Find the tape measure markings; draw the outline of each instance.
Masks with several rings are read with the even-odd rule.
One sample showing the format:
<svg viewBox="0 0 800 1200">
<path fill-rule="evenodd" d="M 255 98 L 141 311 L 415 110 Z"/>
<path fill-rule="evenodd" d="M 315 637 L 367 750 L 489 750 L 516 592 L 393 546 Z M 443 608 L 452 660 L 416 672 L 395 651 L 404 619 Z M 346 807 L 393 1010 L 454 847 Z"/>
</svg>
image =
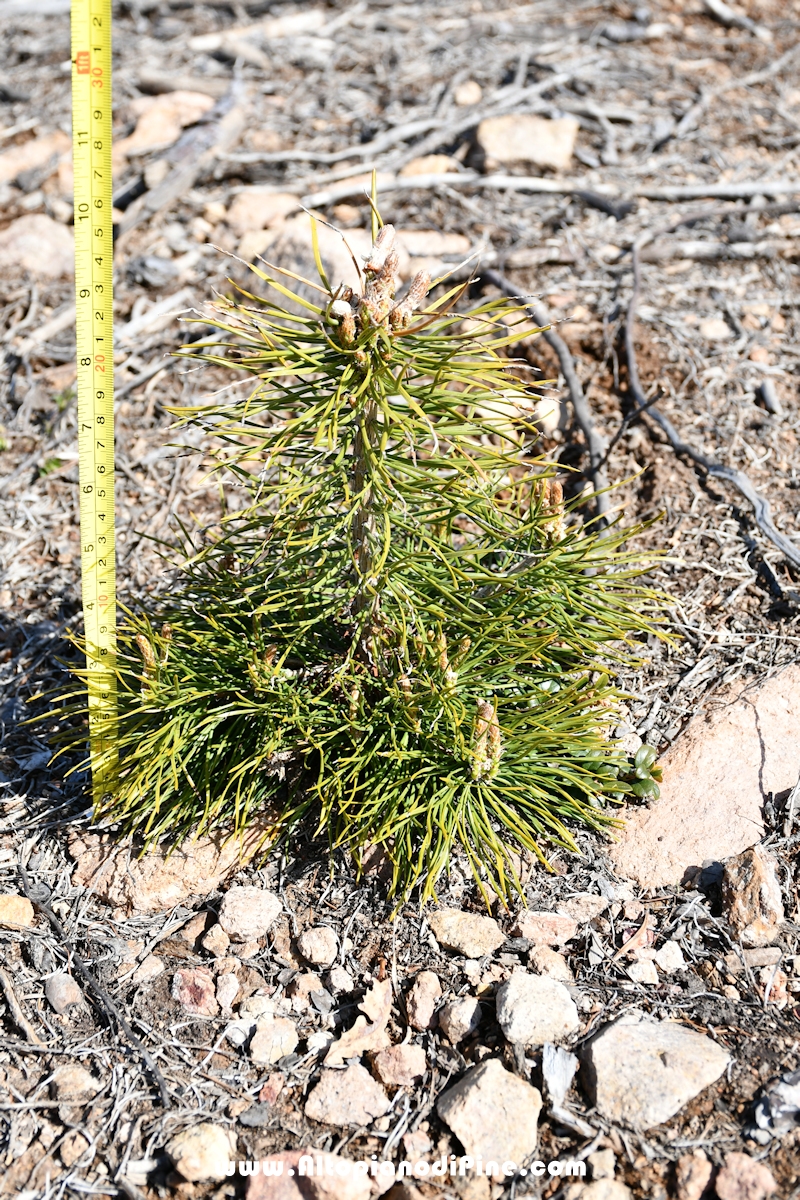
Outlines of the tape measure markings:
<svg viewBox="0 0 800 1200">
<path fill-rule="evenodd" d="M 82 595 L 85 626 L 89 729 L 93 795 L 96 806 L 114 790 L 117 771 L 116 602 L 114 476 L 112 144 L 112 0 L 71 0 L 75 266 L 79 471 Z"/>
</svg>

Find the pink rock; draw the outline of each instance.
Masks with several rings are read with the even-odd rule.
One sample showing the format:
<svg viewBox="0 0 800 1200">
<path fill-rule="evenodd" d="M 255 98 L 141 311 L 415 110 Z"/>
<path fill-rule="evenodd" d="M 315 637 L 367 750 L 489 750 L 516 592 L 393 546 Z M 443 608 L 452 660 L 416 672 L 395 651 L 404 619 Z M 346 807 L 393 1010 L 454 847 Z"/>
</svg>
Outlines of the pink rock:
<svg viewBox="0 0 800 1200">
<path fill-rule="evenodd" d="M 773 1004 L 779 1007 L 785 1007 L 788 1001 L 788 978 L 784 972 L 773 966 L 764 966 L 758 973 L 758 979 L 767 1003 Z"/>
<path fill-rule="evenodd" d="M 326 926 L 317 926 L 303 932 L 297 940 L 298 949 L 305 959 L 312 964 L 322 966 L 329 966 L 335 962 L 338 951 L 338 940 L 333 929 Z"/>
<path fill-rule="evenodd" d="M 365 1126 L 384 1114 L 391 1105 L 385 1091 L 361 1064 L 353 1064 L 343 1071 L 336 1069 L 323 1069 L 320 1081 L 310 1092 L 305 1107 L 305 1114 L 309 1119 L 337 1126 Z"/>
<path fill-rule="evenodd" d="M 214 980 L 210 971 L 204 967 L 178 969 L 174 974 L 171 992 L 173 999 L 177 1000 L 188 1014 L 202 1017 L 211 1018 L 218 1016 L 219 1008 L 216 998 Z"/>
<path fill-rule="evenodd" d="M 693 719 L 660 761 L 664 776 L 659 799 L 646 808 L 634 808 L 625 813 L 627 825 L 610 855 L 619 873 L 649 888 L 676 884 L 707 861 L 724 861 L 762 840 L 764 830 L 761 811 L 768 792 L 777 793 L 793 787 L 797 780 L 797 746 L 800 741 L 800 706 L 795 702 L 800 686 L 800 666 L 792 665 L 758 686 L 743 683 L 719 693 Z"/>
<path fill-rule="evenodd" d="M 770 1170 L 763 1164 L 757 1162 L 747 1155 L 739 1152 L 731 1152 L 727 1156 L 715 1182 L 716 1193 L 720 1200 L 764 1200 L 777 1191 L 777 1184 Z"/>
<path fill-rule="evenodd" d="M 153 954 L 148 954 L 136 969 L 132 976 L 132 982 L 138 985 L 149 982 L 156 978 L 164 972 L 166 967 L 163 959 Z"/>
<path fill-rule="evenodd" d="M 560 947 L 577 935 L 578 923 L 574 918 L 555 912 L 537 912 L 526 910 L 519 915 L 514 929 L 515 935 L 526 938 L 536 946 Z"/>
<path fill-rule="evenodd" d="M 221 1008 L 226 1011 L 230 1011 L 241 990 L 240 983 L 235 973 L 223 972 L 217 975 L 216 984 L 216 998 Z"/>
<path fill-rule="evenodd" d="M 19 217 L 0 233 L 0 269 L 4 271 L 15 268 L 24 270 L 38 278 L 50 279 L 72 275 L 74 268 L 74 243 L 72 231 L 45 214 L 36 213 Z"/>
<path fill-rule="evenodd" d="M 691 1155 L 683 1155 L 676 1164 L 676 1194 L 677 1200 L 700 1200 L 710 1181 L 713 1169 L 712 1164 L 701 1150 L 697 1150 Z"/>
<path fill-rule="evenodd" d="M 574 984 L 574 977 L 572 971 L 563 955 L 548 946 L 534 946 L 529 955 L 529 964 L 532 970 L 538 974 L 550 977 L 566 984 Z"/>
<path fill-rule="evenodd" d="M 272 1065 L 295 1050 L 299 1040 L 294 1022 L 284 1017 L 265 1015 L 257 1019 L 256 1030 L 251 1039 L 249 1052 L 252 1062 L 262 1065 Z"/>
<path fill-rule="evenodd" d="M 247 944 L 264 936 L 277 919 L 283 909 L 280 897 L 260 887 L 246 885 L 231 887 L 224 897 L 219 910 L 219 924 L 231 940 Z"/>
<path fill-rule="evenodd" d="M 262 1086 L 258 1096 L 259 1102 L 271 1105 L 275 1104 L 283 1088 L 285 1081 L 283 1074 L 277 1072 L 269 1075 Z"/>
<path fill-rule="evenodd" d="M 204 949 L 208 951 L 214 957 L 219 959 L 225 957 L 230 946 L 230 939 L 228 935 L 219 924 L 214 924 L 202 938 L 201 943 Z"/>
<path fill-rule="evenodd" d="M 208 911 L 201 911 L 191 918 L 177 933 L 177 938 L 185 943 L 193 949 L 196 949 L 198 943 L 213 917 Z"/>
<path fill-rule="evenodd" d="M 149 850 L 146 855 L 138 858 L 130 843 L 105 833 L 77 832 L 69 837 L 69 853 L 76 862 L 72 877 L 73 886 L 90 889 L 99 898 L 112 905 L 119 916 L 128 917 L 137 913 L 153 913 L 165 911 L 193 896 L 207 896 L 220 887 L 228 876 L 245 865 L 261 846 L 265 832 L 270 826 L 266 816 L 261 823 L 256 821 L 238 838 L 224 832 L 187 841 L 176 847 L 166 845 Z"/>
<path fill-rule="evenodd" d="M 479 998 L 471 996 L 464 996 L 444 1006 L 439 1013 L 439 1024 L 442 1031 L 452 1045 L 456 1045 L 465 1038 L 476 1031 L 480 1024 L 482 1014 Z"/>
<path fill-rule="evenodd" d="M 479 958 L 492 953 L 504 943 L 506 937 L 495 920 L 491 917 L 449 908 L 442 908 L 430 914 L 429 921 L 432 930 L 438 942 L 446 948 L 462 954 L 469 958 Z"/>
<path fill-rule="evenodd" d="M 394 1087 L 411 1087 L 422 1079 L 427 1069 L 427 1062 L 424 1047 L 411 1043 L 390 1046 L 375 1055 L 374 1063 L 375 1071 L 383 1084 Z"/>
<path fill-rule="evenodd" d="M 297 210 L 299 206 L 298 196 L 286 193 L 273 193 L 254 187 L 245 189 L 236 196 L 227 212 L 226 221 L 236 234 L 242 235 L 248 232 L 266 229 L 280 223 L 284 217 Z"/>
<path fill-rule="evenodd" d="M 769 945 L 777 936 L 785 915 L 775 859 L 759 847 L 753 847 L 725 863 L 722 890 L 723 905 L 727 919 L 736 937 L 745 947 L 761 947 Z"/>
<path fill-rule="evenodd" d="M 423 1030 L 430 1028 L 433 1022 L 435 1007 L 442 994 L 442 990 L 438 977 L 432 971 L 422 971 L 417 976 L 414 984 L 406 998 L 406 1006 L 409 1022 L 414 1029 Z"/>
</svg>

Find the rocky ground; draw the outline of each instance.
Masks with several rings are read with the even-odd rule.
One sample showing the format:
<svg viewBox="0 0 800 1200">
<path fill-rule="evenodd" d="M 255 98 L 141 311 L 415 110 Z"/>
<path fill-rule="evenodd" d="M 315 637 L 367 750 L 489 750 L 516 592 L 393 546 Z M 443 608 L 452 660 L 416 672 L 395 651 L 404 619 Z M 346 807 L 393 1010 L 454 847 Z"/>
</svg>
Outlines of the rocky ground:
<svg viewBox="0 0 800 1200">
<path fill-rule="evenodd" d="M 670 0 L 649 4 L 422 0 L 418 3 L 140 0 L 115 7 L 116 330 L 118 575 L 125 602 L 165 585 L 157 539 L 172 537 L 176 520 L 212 522 L 220 499 L 204 470 L 207 447 L 184 434 L 176 451 L 164 405 L 195 402 L 231 380 L 170 358 L 257 254 L 300 266 L 309 259 L 305 205 L 345 231 L 357 254 L 367 238 L 366 173 L 377 168 L 383 216 L 398 227 L 403 274 L 477 271 L 465 304 L 506 284 L 542 305 L 564 345 L 532 334 L 521 346 L 532 377 L 559 379 L 540 413 L 541 449 L 563 465 L 565 487 L 586 488 L 604 472 L 629 523 L 662 515 L 638 544 L 668 552 L 654 579 L 670 593 L 674 643 L 643 646 L 643 663 L 625 675 L 630 711 L 617 733 L 632 753 L 645 740 L 659 750 L 665 778 L 660 801 L 632 809 L 616 843 L 579 833 L 580 855 L 551 854 L 551 873 L 522 860 L 526 905 L 485 907 L 464 863 L 456 859 L 434 906 L 392 909 L 378 852 L 358 882 L 349 863 L 310 840 L 264 862 L 221 839 L 142 859 L 91 825 L 82 776 L 49 767 L 48 728 L 21 724 L 62 677 L 63 634 L 79 622 L 68 16 L 63 0 L 4 0 L 0 89 L 0 689 L 0 949 L 3 1195 L 41 1198 L 67 1194 L 361 1200 L 395 1188 L 394 1200 L 536 1196 L 745 1200 L 800 1197 L 800 917 L 797 905 L 800 752 L 796 491 L 800 484 L 797 275 L 800 222 L 800 90 L 795 87 L 800 6 L 787 0 Z M 449 1155 L 584 1164 L 586 1177 L 461 1175 L 289 1177 L 302 1149 L 347 1160 L 432 1163 Z M 773 510 L 771 526 L 732 483 L 671 446 L 653 412 L 667 418 L 688 448 L 746 475 Z M 566 364 L 573 365 L 604 453 L 592 465 Z M 283 1155 L 283 1176 L 225 1176 L 226 1164 Z M 325 258 L 343 279 L 351 266 L 326 233 Z M 636 415 L 636 366 L 649 415 Z M 640 261 L 641 283 L 632 313 L 633 257 Z"/>
</svg>

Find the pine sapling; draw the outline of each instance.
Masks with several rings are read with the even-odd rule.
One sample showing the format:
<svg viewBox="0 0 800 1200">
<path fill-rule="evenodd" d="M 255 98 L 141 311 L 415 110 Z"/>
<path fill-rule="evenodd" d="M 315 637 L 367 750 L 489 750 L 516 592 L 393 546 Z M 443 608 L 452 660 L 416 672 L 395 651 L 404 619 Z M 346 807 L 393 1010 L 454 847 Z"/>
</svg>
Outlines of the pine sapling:
<svg viewBox="0 0 800 1200">
<path fill-rule="evenodd" d="M 543 860 L 553 844 L 574 849 L 577 828 L 607 829 L 622 797 L 657 791 L 650 751 L 631 763 L 608 733 L 619 720 L 614 665 L 629 660 L 637 636 L 652 630 L 657 598 L 635 580 L 643 565 L 626 546 L 632 530 L 594 531 L 564 499 L 553 469 L 532 454 L 538 434 L 529 416 L 534 398 L 509 350 L 525 334 L 524 313 L 507 300 L 489 300 L 463 311 L 465 287 L 432 286 L 423 272 L 398 297 L 394 228 L 376 223 L 372 252 L 361 267 L 359 291 L 328 283 L 313 236 L 320 283 L 274 268 L 253 271 L 269 288 L 269 300 L 242 290 L 217 306 L 218 340 L 187 349 L 188 356 L 253 376 L 248 396 L 173 411 L 180 422 L 200 427 L 214 444 L 222 478 L 235 478 L 247 500 L 199 544 L 186 544 L 179 583 L 149 610 L 130 615 L 119 637 L 119 787 L 95 815 L 154 841 L 260 821 L 266 848 L 304 822 L 360 857 L 367 844 L 383 845 L 393 864 L 393 890 L 404 896 L 418 883 L 425 900 L 459 847 L 477 877 L 502 894 L 518 883 L 515 852 L 525 849 Z"/>
</svg>

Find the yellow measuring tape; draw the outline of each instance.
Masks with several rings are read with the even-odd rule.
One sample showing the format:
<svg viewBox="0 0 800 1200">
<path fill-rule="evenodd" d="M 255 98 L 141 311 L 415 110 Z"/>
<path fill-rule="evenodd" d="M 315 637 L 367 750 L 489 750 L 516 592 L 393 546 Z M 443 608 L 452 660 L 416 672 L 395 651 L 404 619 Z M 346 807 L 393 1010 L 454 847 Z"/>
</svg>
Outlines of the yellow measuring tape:
<svg viewBox="0 0 800 1200">
<path fill-rule="evenodd" d="M 112 107 L 112 0 L 72 0 L 71 12 L 76 316 L 80 519 L 83 612 L 85 624 L 89 728 L 93 794 L 96 805 L 114 791 L 117 771 L 117 732 L 114 466 L 113 351 Z"/>
</svg>

